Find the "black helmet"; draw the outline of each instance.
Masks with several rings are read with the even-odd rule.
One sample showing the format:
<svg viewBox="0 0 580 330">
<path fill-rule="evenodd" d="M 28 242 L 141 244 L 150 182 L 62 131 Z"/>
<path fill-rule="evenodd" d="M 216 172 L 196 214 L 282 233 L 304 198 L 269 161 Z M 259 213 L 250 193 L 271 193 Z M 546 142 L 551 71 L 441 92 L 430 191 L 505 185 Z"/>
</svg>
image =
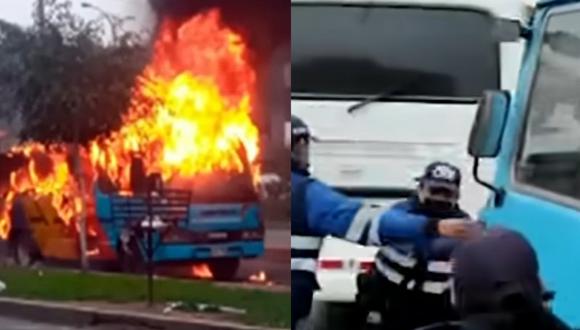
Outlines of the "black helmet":
<svg viewBox="0 0 580 330">
<path fill-rule="evenodd" d="M 307 125 L 303 120 L 296 116 L 292 115 L 291 118 L 291 166 L 293 171 L 307 171 L 309 166 L 308 148 L 308 144 L 310 140 L 310 131 Z M 305 143 L 302 148 L 296 148 L 302 139 Z"/>
<path fill-rule="evenodd" d="M 445 213 L 457 209 L 460 196 L 461 172 L 456 166 L 446 162 L 436 161 L 427 166 L 422 176 L 415 179 L 419 182 L 418 193 L 419 201 L 426 209 L 436 213 Z"/>
<path fill-rule="evenodd" d="M 308 127 L 304 121 L 298 117 L 292 114 L 291 119 L 291 144 L 292 148 L 294 147 L 297 142 L 301 139 L 305 139 L 309 140 L 310 138 L 310 131 Z"/>
</svg>

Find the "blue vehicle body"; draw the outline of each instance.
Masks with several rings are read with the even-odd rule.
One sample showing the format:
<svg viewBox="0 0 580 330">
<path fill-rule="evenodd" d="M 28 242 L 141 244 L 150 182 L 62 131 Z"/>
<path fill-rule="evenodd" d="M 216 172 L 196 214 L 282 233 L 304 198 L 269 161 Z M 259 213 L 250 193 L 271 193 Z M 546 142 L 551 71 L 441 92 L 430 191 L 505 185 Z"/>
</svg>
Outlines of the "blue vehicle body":
<svg viewBox="0 0 580 330">
<path fill-rule="evenodd" d="M 168 262 L 184 262 L 207 261 L 222 259 L 238 259 L 259 257 L 264 253 L 263 232 L 258 201 L 252 202 L 228 203 L 198 203 L 189 199 L 187 205 L 183 205 L 182 210 L 178 218 L 173 217 L 170 221 L 166 221 L 167 226 L 162 229 L 154 231 L 153 242 L 155 249 L 152 260 L 159 263 Z M 123 232 L 139 226 L 148 213 L 145 199 L 139 197 L 123 196 L 113 193 L 105 193 L 96 188 L 94 193 L 96 197 L 96 215 L 105 235 L 115 251 L 119 251 Z M 139 237 L 140 254 L 145 255 L 146 240 L 144 236 Z M 133 211 L 126 208 L 120 211 L 115 209 L 115 204 L 122 205 L 132 205 Z M 163 211 L 153 209 L 153 214 L 159 213 L 161 219 L 165 218 Z"/>
<path fill-rule="evenodd" d="M 528 26 L 528 39 L 521 69 L 518 88 L 511 96 L 510 106 L 505 106 L 507 115 L 502 123 L 491 123 L 487 132 L 488 142 L 494 140 L 493 135 L 499 136 L 496 156 L 497 168 L 493 186 L 503 194 L 499 203 L 492 196 L 481 212 L 481 218 L 489 224 L 503 226 L 515 229 L 525 234 L 537 250 L 540 261 L 542 278 L 548 288 L 557 292 L 553 307 L 557 315 L 574 327 L 580 327 L 580 197 L 572 198 L 544 189 L 521 178 L 524 172 L 521 156 L 524 152 L 522 147 L 528 139 L 527 126 L 533 127 L 528 122 L 528 114 L 534 93 L 540 59 L 545 41 L 544 37 L 550 17 L 556 14 L 576 12 L 580 10 L 580 1 L 564 0 L 539 1 L 532 20 Z M 498 110 L 502 104 L 492 104 L 492 111 Z M 580 11 L 576 22 L 580 28 Z M 487 155 L 479 157 L 491 157 Z"/>
</svg>

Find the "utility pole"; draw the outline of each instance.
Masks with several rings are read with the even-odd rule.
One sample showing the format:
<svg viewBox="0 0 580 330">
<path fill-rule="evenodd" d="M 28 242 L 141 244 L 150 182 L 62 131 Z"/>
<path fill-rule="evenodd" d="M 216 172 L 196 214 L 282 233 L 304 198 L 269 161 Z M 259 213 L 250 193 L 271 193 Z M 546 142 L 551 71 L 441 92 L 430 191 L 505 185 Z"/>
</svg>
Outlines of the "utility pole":
<svg viewBox="0 0 580 330">
<path fill-rule="evenodd" d="M 42 32 L 44 30 L 46 26 L 45 8 L 45 4 L 44 0 L 37 0 L 37 13 L 39 21 L 39 26 Z"/>
<path fill-rule="evenodd" d="M 114 44 L 115 44 L 119 41 L 118 36 L 118 30 L 123 22 L 127 20 L 132 20 L 135 18 L 132 16 L 125 17 L 119 20 L 118 18 L 99 7 L 92 4 L 88 2 L 82 2 L 80 7 L 85 8 L 92 9 L 96 11 L 108 22 L 110 26 L 112 39 Z"/>
<path fill-rule="evenodd" d="M 73 153 L 74 171 L 76 175 L 78 187 L 78 195 L 81 199 L 81 209 L 76 220 L 79 221 L 80 227 L 79 237 L 80 241 L 80 251 L 81 271 L 84 273 L 89 270 L 89 263 L 87 251 L 87 225 L 85 185 L 85 175 L 82 166 L 80 156 L 80 129 L 79 125 L 80 119 L 78 108 L 75 108 L 75 116 L 76 118 L 74 130 L 75 136 L 75 140 L 73 148 Z"/>
</svg>

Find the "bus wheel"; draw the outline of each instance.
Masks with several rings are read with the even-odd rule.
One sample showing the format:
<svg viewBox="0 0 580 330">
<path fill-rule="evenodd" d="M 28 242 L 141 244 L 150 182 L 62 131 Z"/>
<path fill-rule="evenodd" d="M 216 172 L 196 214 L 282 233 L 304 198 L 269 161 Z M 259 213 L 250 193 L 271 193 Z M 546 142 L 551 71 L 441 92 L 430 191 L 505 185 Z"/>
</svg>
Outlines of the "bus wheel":
<svg viewBox="0 0 580 330">
<path fill-rule="evenodd" d="M 214 278 L 219 281 L 229 281 L 234 279 L 238 271 L 240 264 L 240 259 L 232 258 L 225 258 L 223 259 L 211 260 L 208 264 Z"/>
<path fill-rule="evenodd" d="M 37 254 L 35 253 L 34 244 L 32 240 L 29 236 L 25 234 L 21 234 L 14 238 L 13 245 L 13 258 L 16 265 L 23 267 L 30 267 L 39 259 Z"/>
<path fill-rule="evenodd" d="M 120 241 L 118 247 L 118 259 L 120 271 L 126 273 L 142 273 L 145 269 L 145 265 L 144 258 L 139 247 L 138 241 L 133 237 L 127 244 L 123 245 Z"/>
</svg>

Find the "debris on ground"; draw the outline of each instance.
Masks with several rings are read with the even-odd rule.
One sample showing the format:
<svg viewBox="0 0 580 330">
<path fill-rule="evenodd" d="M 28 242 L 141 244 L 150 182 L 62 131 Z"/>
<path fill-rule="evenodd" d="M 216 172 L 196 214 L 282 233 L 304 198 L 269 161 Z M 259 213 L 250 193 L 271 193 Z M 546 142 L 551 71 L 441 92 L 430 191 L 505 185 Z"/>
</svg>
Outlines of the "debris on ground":
<svg viewBox="0 0 580 330">
<path fill-rule="evenodd" d="M 240 315 L 244 315 L 247 311 L 244 309 L 236 308 L 228 306 L 212 304 L 198 303 L 188 304 L 181 302 L 168 302 L 163 310 L 163 314 L 167 314 L 173 311 L 191 311 L 209 313 L 223 313 Z"/>
</svg>

